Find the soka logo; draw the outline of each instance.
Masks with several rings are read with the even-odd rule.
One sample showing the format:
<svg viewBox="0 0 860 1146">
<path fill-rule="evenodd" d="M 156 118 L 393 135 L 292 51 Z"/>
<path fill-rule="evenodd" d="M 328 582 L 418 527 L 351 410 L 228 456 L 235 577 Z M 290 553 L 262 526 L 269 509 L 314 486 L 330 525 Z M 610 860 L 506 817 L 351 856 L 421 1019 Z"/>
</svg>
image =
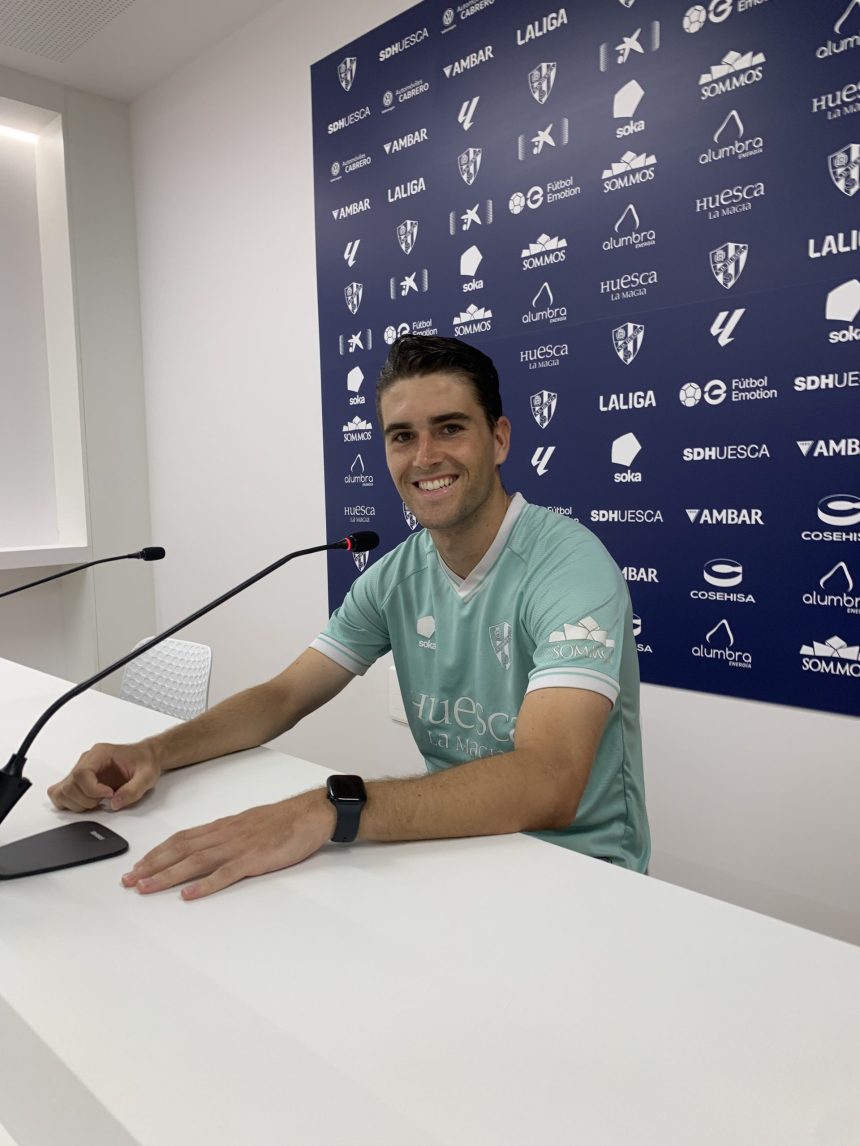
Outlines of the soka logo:
<svg viewBox="0 0 860 1146">
<path fill-rule="evenodd" d="M 406 219 L 396 226 L 396 236 L 399 245 L 404 254 L 409 255 L 413 249 L 418 236 L 419 224 L 417 220 Z"/>
<path fill-rule="evenodd" d="M 366 441 L 370 441 L 372 436 L 372 424 L 359 416 L 357 414 L 351 421 L 343 425 L 342 430 L 345 442 Z"/>
<path fill-rule="evenodd" d="M 482 152 L 482 148 L 468 148 L 458 156 L 458 170 L 462 178 L 467 186 L 471 186 L 474 182 L 478 174 L 481 164 Z"/>
<path fill-rule="evenodd" d="M 554 344 L 546 343 L 520 351 L 520 363 L 527 363 L 529 370 L 558 367 L 561 363 L 561 359 L 569 355 L 569 345 L 565 343 Z"/>
<path fill-rule="evenodd" d="M 396 154 L 403 150 L 428 141 L 428 130 L 425 126 L 416 131 L 407 133 L 383 144 L 384 151 L 387 155 Z"/>
<path fill-rule="evenodd" d="M 545 104 L 553 89 L 557 73 L 557 62 L 543 62 L 528 73 L 528 81 L 529 89 L 534 99 L 541 105 Z"/>
<path fill-rule="evenodd" d="M 820 59 L 827 59 L 860 46 L 860 0 L 849 0 L 847 6 L 836 21 L 833 27 L 833 34 L 838 39 L 828 38 L 826 43 L 818 47 L 815 52 L 816 57 Z"/>
<path fill-rule="evenodd" d="M 860 596 L 854 595 L 855 582 L 845 561 L 840 561 L 821 577 L 818 583 L 820 591 L 802 594 L 803 603 L 810 606 L 831 607 L 843 608 L 848 614 L 856 615 L 860 613 Z"/>
<path fill-rule="evenodd" d="M 695 646 L 692 650 L 693 656 L 727 663 L 731 666 L 748 669 L 752 667 L 752 657 L 750 653 L 737 648 L 734 634 L 728 621 L 724 618 L 705 635 L 705 643 Z"/>
<path fill-rule="evenodd" d="M 429 288 L 429 272 L 427 267 L 413 272 L 400 279 L 395 276 L 390 278 L 390 298 L 393 300 L 406 297 L 411 293 L 426 293 Z"/>
<path fill-rule="evenodd" d="M 547 639 L 548 645 L 552 646 L 552 653 L 557 660 L 565 661 L 577 659 L 588 659 L 606 662 L 611 660 L 616 643 L 592 616 L 588 616 L 573 624 L 565 623 L 562 629 L 551 632 Z"/>
<path fill-rule="evenodd" d="M 327 129 L 328 134 L 333 134 L 350 126 L 370 116 L 371 112 L 369 106 L 365 106 L 356 109 L 346 115 L 328 124 Z"/>
<path fill-rule="evenodd" d="M 728 158 L 743 159 L 761 154 L 764 148 L 764 142 L 761 136 L 752 136 L 744 138 L 745 128 L 737 110 L 733 110 L 725 118 L 713 137 L 713 145 L 699 156 L 698 163 L 705 165 Z"/>
<path fill-rule="evenodd" d="M 455 78 L 464 72 L 472 69 L 493 59 L 493 46 L 488 44 L 482 48 L 441 67 L 445 78 Z"/>
<path fill-rule="evenodd" d="M 758 508 L 728 508 L 710 507 L 708 508 L 686 508 L 686 513 L 691 524 L 696 525 L 721 525 L 738 526 L 742 525 L 751 526 L 764 525 L 763 512 Z"/>
<path fill-rule="evenodd" d="M 460 275 L 468 280 L 462 284 L 462 291 L 467 292 L 482 289 L 484 285 L 483 280 L 474 278 L 483 259 L 482 253 L 476 245 L 472 245 L 463 252 L 460 261 Z"/>
<path fill-rule="evenodd" d="M 370 328 L 366 328 L 352 334 L 339 336 L 339 352 L 341 356 L 347 353 L 351 354 L 360 350 L 372 350 L 373 346 L 372 337 L 372 332 Z"/>
<path fill-rule="evenodd" d="M 628 483 L 632 482 L 641 483 L 642 479 L 642 472 L 634 472 L 630 468 L 642 448 L 634 433 L 628 433 L 612 441 L 611 458 L 613 464 L 624 468 L 624 472 L 614 474 L 614 481 Z"/>
<path fill-rule="evenodd" d="M 458 123 L 462 126 L 464 131 L 468 131 L 473 125 L 473 121 L 474 117 L 480 97 L 476 96 L 470 100 L 464 101 L 458 114 Z"/>
<path fill-rule="evenodd" d="M 836 90 L 817 97 L 813 97 L 811 110 L 814 115 L 825 110 L 827 120 L 834 120 L 853 113 L 858 110 L 857 104 L 860 99 L 860 84 L 851 82 Z"/>
<path fill-rule="evenodd" d="M 545 429 L 551 420 L 556 410 L 558 394 L 554 392 L 543 390 L 530 396 L 530 407 L 533 418 L 541 429 Z"/>
<path fill-rule="evenodd" d="M 856 645 L 850 646 L 837 634 L 822 642 L 815 641 L 810 645 L 801 645 L 802 671 L 849 678 L 860 681 L 860 646 Z"/>
<path fill-rule="evenodd" d="M 424 27 L 404 37 L 395 43 L 379 51 L 379 61 L 383 62 L 390 59 L 427 39 L 429 35 L 428 29 Z"/>
<path fill-rule="evenodd" d="M 344 91 L 349 92 L 353 84 L 355 78 L 357 67 L 357 57 L 347 57 L 337 65 L 337 72 L 339 81 Z"/>
<path fill-rule="evenodd" d="M 532 467 L 536 470 L 537 474 L 542 477 L 547 471 L 550 460 L 555 451 L 556 446 L 549 446 L 547 447 L 538 447 L 535 451 L 532 457 L 531 462 Z"/>
<path fill-rule="evenodd" d="M 431 615 L 429 615 L 418 619 L 416 626 L 417 633 L 419 637 L 418 647 L 434 651 L 437 649 L 437 644 L 432 639 L 435 634 L 436 628 L 435 618 Z"/>
<path fill-rule="evenodd" d="M 518 28 L 516 34 L 516 42 L 518 46 L 522 46 L 536 39 L 553 32 L 567 24 L 567 16 L 566 11 L 563 7 L 528 24 L 524 28 Z"/>
<path fill-rule="evenodd" d="M 366 473 L 365 466 L 361 453 L 358 453 L 352 463 L 350 467 L 349 473 L 344 476 L 344 484 L 358 485 L 368 488 L 373 486 L 374 482 L 373 475 Z"/>
<path fill-rule="evenodd" d="M 517 150 L 518 158 L 521 162 L 530 155 L 535 156 L 542 154 L 544 147 L 554 148 L 567 146 L 569 142 L 569 121 L 565 116 L 557 120 L 557 126 L 551 122 L 546 128 L 538 130 L 536 135 L 530 137 L 524 134 L 518 136 Z"/>
<path fill-rule="evenodd" d="M 658 272 L 654 270 L 629 273 L 601 281 L 600 288 L 601 294 L 610 294 L 610 302 L 624 301 L 647 295 L 649 286 L 658 285 Z"/>
<path fill-rule="evenodd" d="M 511 654 L 512 632 L 512 625 L 508 622 L 501 622 L 489 626 L 489 637 L 491 646 L 501 667 L 505 670 L 510 670 L 512 662 Z"/>
<path fill-rule="evenodd" d="M 405 502 L 401 502 L 405 522 L 410 531 L 413 533 L 419 524 L 417 518 L 408 507 Z"/>
<path fill-rule="evenodd" d="M 461 214 L 454 212 L 449 212 L 449 234 L 453 236 L 459 231 L 468 232 L 473 225 L 479 226 L 492 225 L 494 218 L 493 200 L 487 200 L 482 203 L 478 202 Z"/>
<path fill-rule="evenodd" d="M 860 312 L 860 282 L 856 278 L 845 282 L 828 293 L 826 304 L 826 316 L 829 321 L 845 323 L 846 327 L 837 331 L 831 331 L 828 336 L 828 341 L 832 344 L 860 341 L 860 327 L 852 325 Z"/>
<path fill-rule="evenodd" d="M 453 318 L 454 333 L 459 337 L 466 335 L 480 333 L 487 333 L 491 331 L 493 314 L 491 309 L 483 307 L 478 307 L 473 304 Z"/>
<path fill-rule="evenodd" d="M 860 438 L 844 438 L 842 439 L 797 440 L 797 446 L 804 457 L 860 457 Z"/>
<path fill-rule="evenodd" d="M 423 176 L 408 180 L 387 189 L 387 199 L 389 203 L 396 202 L 400 200 L 426 191 L 426 182 Z"/>
<path fill-rule="evenodd" d="M 552 323 L 563 322 L 567 320 L 567 309 L 565 305 L 556 306 L 554 296 L 549 284 L 545 281 L 532 300 L 531 308 L 520 318 L 524 324 L 545 322 Z"/>
<path fill-rule="evenodd" d="M 537 240 L 521 251 L 522 266 L 523 270 L 535 269 L 564 262 L 566 258 L 567 240 L 556 236 L 550 237 L 547 233 L 542 233 Z"/>
<path fill-rule="evenodd" d="M 637 324 L 629 322 L 612 330 L 612 341 L 614 350 L 623 364 L 628 365 L 636 358 L 644 340 L 645 328 L 643 324 Z"/>
<path fill-rule="evenodd" d="M 690 592 L 690 597 L 695 600 L 701 600 L 740 603 L 756 603 L 753 595 L 741 591 L 731 592 L 742 584 L 744 574 L 742 564 L 734 559 L 724 558 L 716 558 L 706 562 L 703 568 L 703 579 L 712 589 L 695 589 Z"/>
<path fill-rule="evenodd" d="M 347 285 L 344 289 L 344 295 L 346 304 L 350 312 L 355 315 L 359 310 L 363 295 L 363 283 L 354 282 Z"/>
<path fill-rule="evenodd" d="M 860 188 L 860 144 L 852 144 L 847 145 L 828 157 L 828 169 L 832 180 L 837 189 L 850 198 L 854 196 Z"/>
<path fill-rule="evenodd" d="M 603 242 L 602 247 L 605 252 L 620 249 L 641 249 L 655 245 L 656 241 L 656 233 L 653 229 L 641 228 L 640 218 L 634 205 L 630 202 L 614 225 L 614 234 Z"/>
<path fill-rule="evenodd" d="M 346 205 L 332 209 L 333 218 L 338 221 L 355 216 L 371 209 L 371 205 L 370 198 L 368 197 Z"/>
<path fill-rule="evenodd" d="M 763 77 L 763 69 L 766 62 L 766 54 L 759 52 L 739 53 L 735 51 L 729 51 L 722 60 L 709 71 L 702 74 L 699 79 L 700 95 L 702 100 L 730 93 L 760 81 Z"/>
<path fill-rule="evenodd" d="M 615 129 L 616 138 L 620 139 L 643 130 L 645 126 L 645 120 L 635 120 L 634 116 L 645 93 L 641 85 L 635 80 L 631 80 L 616 92 L 613 102 L 613 118 L 627 120 L 626 124 Z"/>
<path fill-rule="evenodd" d="M 653 390 L 642 391 L 640 390 L 621 393 L 612 393 L 607 395 L 599 394 L 598 409 L 602 412 L 612 412 L 619 411 L 628 412 L 635 409 L 642 409 L 656 406 L 656 398 Z"/>
<path fill-rule="evenodd" d="M 632 34 L 622 37 L 621 41 L 614 45 L 615 63 L 619 65 L 625 65 L 631 57 L 635 58 L 659 50 L 661 43 L 660 25 L 659 21 L 653 21 L 648 25 L 644 25 L 636 29 Z M 609 42 L 605 42 L 600 45 L 599 54 L 599 65 L 601 73 L 609 70 L 612 60 L 613 47 Z"/>
<path fill-rule="evenodd" d="M 817 516 L 823 523 L 836 527 L 832 530 L 806 530 L 801 532 L 801 540 L 817 542 L 860 542 L 860 530 L 852 530 L 852 526 L 860 525 L 860 498 L 853 494 L 832 494 L 821 499 L 817 506 Z"/>
<path fill-rule="evenodd" d="M 364 405 L 366 401 L 365 396 L 358 394 L 365 378 L 363 371 L 356 365 L 347 375 L 347 389 L 354 396 L 349 399 L 349 405 Z"/>
<path fill-rule="evenodd" d="M 646 152 L 638 154 L 632 151 L 626 151 L 620 159 L 602 172 L 603 188 L 606 193 L 651 181 L 655 178 L 657 160 L 655 156 Z"/>
<path fill-rule="evenodd" d="M 731 289 L 738 281 L 746 265 L 749 248 L 748 244 L 728 242 L 709 252 L 709 261 L 712 272 L 718 283 L 727 290 Z"/>
</svg>

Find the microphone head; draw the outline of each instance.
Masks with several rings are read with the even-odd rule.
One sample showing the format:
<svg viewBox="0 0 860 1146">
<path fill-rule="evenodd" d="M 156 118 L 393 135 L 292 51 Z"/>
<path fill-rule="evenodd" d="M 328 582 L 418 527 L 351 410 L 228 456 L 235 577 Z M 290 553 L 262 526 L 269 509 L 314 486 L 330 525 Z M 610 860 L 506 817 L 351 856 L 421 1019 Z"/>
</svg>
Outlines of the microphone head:
<svg viewBox="0 0 860 1146">
<path fill-rule="evenodd" d="M 155 561 L 163 559 L 166 554 L 165 549 L 161 547 L 145 547 L 136 556 L 145 561 Z"/>
<path fill-rule="evenodd" d="M 377 533 L 373 531 L 357 531 L 345 537 L 341 544 L 349 551 L 354 552 L 363 552 L 375 549 L 379 544 L 379 537 Z"/>
</svg>

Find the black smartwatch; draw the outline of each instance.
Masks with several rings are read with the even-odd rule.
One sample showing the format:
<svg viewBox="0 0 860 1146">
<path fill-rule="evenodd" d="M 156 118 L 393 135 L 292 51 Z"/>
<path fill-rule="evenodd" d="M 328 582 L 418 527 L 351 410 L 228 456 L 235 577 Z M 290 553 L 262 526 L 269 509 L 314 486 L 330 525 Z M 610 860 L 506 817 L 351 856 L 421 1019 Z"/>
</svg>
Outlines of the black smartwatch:
<svg viewBox="0 0 860 1146">
<path fill-rule="evenodd" d="M 361 812 L 367 801 L 367 795 L 364 782 L 361 777 L 353 775 L 333 775 L 328 777 L 326 787 L 327 797 L 334 806 L 337 814 L 336 826 L 331 838 L 333 842 L 350 843 L 354 841 L 358 834 Z"/>
</svg>

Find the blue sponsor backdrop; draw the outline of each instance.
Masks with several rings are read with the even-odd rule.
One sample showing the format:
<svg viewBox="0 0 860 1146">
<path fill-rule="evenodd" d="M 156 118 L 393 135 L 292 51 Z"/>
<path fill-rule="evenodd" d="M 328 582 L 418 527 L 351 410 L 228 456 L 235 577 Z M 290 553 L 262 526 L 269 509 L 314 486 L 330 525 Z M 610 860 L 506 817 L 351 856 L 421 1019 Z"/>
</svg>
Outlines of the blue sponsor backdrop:
<svg viewBox="0 0 860 1146">
<path fill-rule="evenodd" d="M 414 529 L 388 477 L 373 401 L 375 379 L 393 337 L 402 332 L 457 334 L 491 354 L 500 372 L 505 408 L 514 425 L 512 453 L 502 472 L 507 489 L 583 522 L 600 536 L 626 574 L 633 602 L 642 676 L 648 682 L 846 713 L 860 708 L 860 294 L 858 242 L 860 103 L 860 0 L 716 0 L 699 6 L 671 0 L 581 0 L 561 6 L 529 0 L 478 0 L 455 6 L 424 2 L 312 66 L 317 255 L 328 534 L 373 526 L 388 551 Z M 362 567 L 339 558 L 329 565 L 330 605 L 335 608 Z"/>
</svg>

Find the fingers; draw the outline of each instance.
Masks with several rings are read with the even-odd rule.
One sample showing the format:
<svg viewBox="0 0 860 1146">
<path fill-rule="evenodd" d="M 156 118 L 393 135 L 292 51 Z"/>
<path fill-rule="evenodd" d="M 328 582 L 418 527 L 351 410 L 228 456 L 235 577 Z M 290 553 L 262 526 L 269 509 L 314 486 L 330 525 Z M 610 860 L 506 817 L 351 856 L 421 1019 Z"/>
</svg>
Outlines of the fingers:
<svg viewBox="0 0 860 1146">
<path fill-rule="evenodd" d="M 103 799 L 110 799 L 114 794 L 113 789 L 100 781 L 96 773 L 90 768 L 76 768 L 68 777 L 48 788 L 48 795 L 57 809 L 78 812 L 91 810 L 97 807 Z"/>
<path fill-rule="evenodd" d="M 72 770 L 64 779 L 48 788 L 48 794 L 54 805 L 60 810 L 79 812 L 94 810 L 102 800 L 108 800 L 114 812 L 134 803 L 156 784 L 160 771 L 147 751 L 136 745 L 97 744 L 82 755 Z"/>
<path fill-rule="evenodd" d="M 178 833 L 154 849 L 135 864 L 133 869 L 122 877 L 122 886 L 133 887 L 143 895 L 161 891 L 203 876 L 202 880 L 183 889 L 183 899 L 199 898 L 224 888 L 251 874 L 250 866 L 230 853 L 234 851 L 223 840 L 223 832 L 218 831 L 221 821 L 195 829 Z"/>
<path fill-rule="evenodd" d="M 110 806 L 113 811 L 118 811 L 136 802 L 156 784 L 155 776 L 140 768 L 131 777 L 128 781 L 111 794 Z"/>
</svg>

